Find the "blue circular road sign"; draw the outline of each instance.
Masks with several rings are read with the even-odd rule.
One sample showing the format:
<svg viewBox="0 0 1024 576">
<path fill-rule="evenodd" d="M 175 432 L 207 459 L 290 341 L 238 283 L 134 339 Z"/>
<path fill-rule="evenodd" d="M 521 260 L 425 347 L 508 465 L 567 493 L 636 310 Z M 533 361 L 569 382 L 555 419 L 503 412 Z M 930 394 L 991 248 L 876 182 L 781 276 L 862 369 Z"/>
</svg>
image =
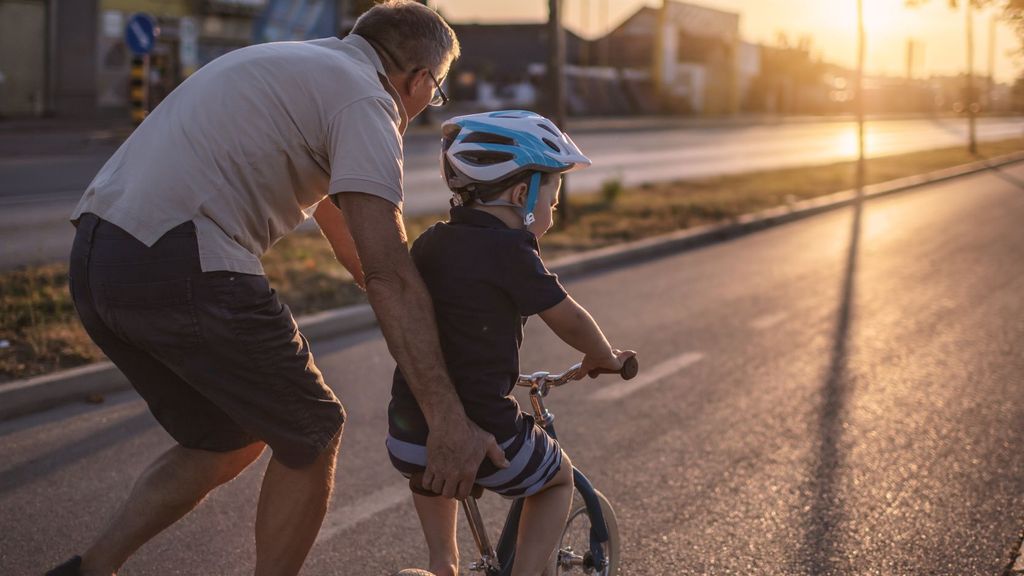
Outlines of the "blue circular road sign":
<svg viewBox="0 0 1024 576">
<path fill-rule="evenodd" d="M 155 43 L 155 39 L 159 32 L 154 18 L 147 14 L 139 13 L 132 16 L 125 27 L 125 39 L 128 46 L 135 55 L 144 55 L 149 53 L 153 50 Z"/>
</svg>

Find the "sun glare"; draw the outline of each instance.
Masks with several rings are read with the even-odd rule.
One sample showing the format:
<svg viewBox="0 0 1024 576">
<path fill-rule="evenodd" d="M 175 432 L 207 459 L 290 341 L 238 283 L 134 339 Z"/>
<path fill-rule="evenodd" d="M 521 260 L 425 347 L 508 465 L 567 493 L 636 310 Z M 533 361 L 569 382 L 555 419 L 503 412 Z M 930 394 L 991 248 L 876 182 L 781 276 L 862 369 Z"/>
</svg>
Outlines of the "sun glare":
<svg viewBox="0 0 1024 576">
<path fill-rule="evenodd" d="M 864 24 L 868 35 L 902 34 L 912 32 L 911 28 L 917 28 L 915 19 L 909 17 L 908 10 L 902 0 L 864 0 L 863 7 Z M 851 27 L 851 29 L 856 26 L 857 11 L 857 4 L 855 0 L 849 0 L 832 4 L 840 15 L 838 24 Z"/>
</svg>

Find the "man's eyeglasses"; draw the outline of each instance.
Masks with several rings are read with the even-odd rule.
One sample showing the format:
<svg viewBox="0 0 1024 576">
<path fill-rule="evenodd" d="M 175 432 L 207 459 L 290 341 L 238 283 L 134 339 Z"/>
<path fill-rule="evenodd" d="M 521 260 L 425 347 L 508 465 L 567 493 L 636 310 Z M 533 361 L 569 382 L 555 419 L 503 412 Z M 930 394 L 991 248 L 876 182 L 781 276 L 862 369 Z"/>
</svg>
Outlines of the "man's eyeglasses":
<svg viewBox="0 0 1024 576">
<path fill-rule="evenodd" d="M 429 103 L 430 106 L 443 106 L 449 104 L 449 98 L 444 91 L 440 83 L 431 71 L 427 69 L 428 74 L 434 83 L 436 88 L 432 98 Z"/>
</svg>

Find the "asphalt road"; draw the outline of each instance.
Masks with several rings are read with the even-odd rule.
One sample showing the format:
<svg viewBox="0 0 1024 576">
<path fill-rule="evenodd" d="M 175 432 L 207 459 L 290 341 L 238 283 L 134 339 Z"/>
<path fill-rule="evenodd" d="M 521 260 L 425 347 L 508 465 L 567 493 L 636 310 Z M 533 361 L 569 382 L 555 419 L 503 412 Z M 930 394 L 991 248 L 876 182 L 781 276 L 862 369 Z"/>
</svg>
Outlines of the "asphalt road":
<svg viewBox="0 0 1024 576">
<path fill-rule="evenodd" d="M 550 399 L 563 447 L 616 506 L 622 536 L 624 574 L 907 575 L 1000 575 L 1018 553 L 1024 522 L 1024 408 L 1020 402 L 1024 354 L 1024 164 L 868 202 L 862 212 L 844 209 L 708 247 L 595 275 L 568 284 L 569 291 L 596 315 L 613 344 L 641 351 L 642 375 L 627 385 L 607 377 L 558 390 Z M 85 546 L 149 459 L 171 442 L 130 392 L 96 406 L 71 406 L 0 425 L 0 574 L 34 574 Z M 314 345 L 319 365 L 349 411 L 335 497 L 305 575 L 379 575 L 425 561 L 425 551 L 403 481 L 389 466 L 383 444 L 391 362 L 378 332 L 368 332 Z M 247 574 L 252 567 L 254 506 L 265 457 L 235 481 L 216 492 L 192 514 L 138 552 L 121 574 Z M 564 368 L 577 357 L 534 321 L 524 349 L 524 370 Z M 484 513 L 496 523 L 504 502 L 494 496 L 483 499 Z M 464 565 L 474 559 L 462 525 Z"/>
<path fill-rule="evenodd" d="M 831 163 L 856 158 L 856 123 L 825 121 L 711 128 L 586 130 L 573 135 L 579 145 L 594 161 L 594 166 L 570 177 L 571 191 L 597 190 L 603 182 L 616 179 L 627 185 L 786 167 Z M 83 154 L 45 157 L 21 156 L 0 159 L 0 271 L 17 265 L 65 259 L 74 233 L 66 220 L 88 183 L 113 151 L 111 146 L 100 146 Z M 960 119 L 898 120 L 868 122 L 866 133 L 866 151 L 869 156 L 885 155 L 957 145 L 965 142 L 966 122 Z M 437 136 L 412 131 L 407 138 L 405 175 L 406 213 L 413 214 L 445 211 L 450 194 L 439 177 Z M 1024 118 L 985 118 L 978 122 L 978 138 L 983 141 L 1022 136 Z"/>
</svg>

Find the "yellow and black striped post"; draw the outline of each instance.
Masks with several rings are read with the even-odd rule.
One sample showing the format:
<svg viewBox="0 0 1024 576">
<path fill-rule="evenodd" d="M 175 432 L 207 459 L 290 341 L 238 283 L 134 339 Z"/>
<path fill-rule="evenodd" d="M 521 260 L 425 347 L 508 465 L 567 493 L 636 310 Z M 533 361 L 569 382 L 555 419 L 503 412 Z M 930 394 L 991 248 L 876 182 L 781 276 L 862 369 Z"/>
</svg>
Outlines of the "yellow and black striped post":
<svg viewBox="0 0 1024 576">
<path fill-rule="evenodd" d="M 148 93 L 149 55 L 137 55 L 132 57 L 130 80 L 130 90 L 131 112 L 132 119 L 135 125 L 141 124 L 148 114 Z"/>
</svg>

